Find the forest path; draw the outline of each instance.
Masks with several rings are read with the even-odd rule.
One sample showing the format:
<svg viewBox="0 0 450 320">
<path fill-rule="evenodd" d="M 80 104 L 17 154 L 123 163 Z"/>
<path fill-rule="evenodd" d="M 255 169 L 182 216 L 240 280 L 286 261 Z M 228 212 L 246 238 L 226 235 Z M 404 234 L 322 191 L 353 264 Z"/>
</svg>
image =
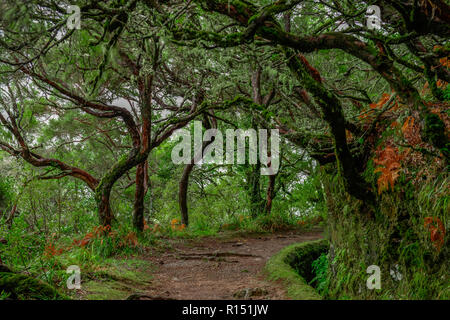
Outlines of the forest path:
<svg viewBox="0 0 450 320">
<path fill-rule="evenodd" d="M 285 290 L 281 284 L 266 280 L 263 270 L 268 259 L 282 249 L 290 244 L 318 239 L 322 237 L 320 231 L 303 232 L 295 231 L 260 235 L 245 235 L 221 238 L 211 237 L 193 240 L 185 240 L 171 241 L 172 249 L 168 252 L 156 254 L 149 258 L 153 264 L 159 266 L 152 273 L 153 279 L 152 284 L 146 291 L 145 295 L 139 299 L 192 299 L 196 300 L 247 299 L 287 299 Z"/>
</svg>

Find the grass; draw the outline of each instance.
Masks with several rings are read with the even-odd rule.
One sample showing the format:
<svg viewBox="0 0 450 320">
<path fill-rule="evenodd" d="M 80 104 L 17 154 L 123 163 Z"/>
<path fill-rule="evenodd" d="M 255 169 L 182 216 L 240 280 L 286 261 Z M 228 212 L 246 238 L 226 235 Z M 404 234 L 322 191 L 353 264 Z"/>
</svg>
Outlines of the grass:
<svg viewBox="0 0 450 320">
<path fill-rule="evenodd" d="M 318 227 L 323 227 L 325 224 L 324 218 L 319 215 L 314 215 L 300 218 L 298 217 L 291 217 L 286 214 L 272 214 L 268 215 L 262 214 L 255 218 L 245 215 L 238 215 L 230 217 L 224 221 L 214 220 L 207 221 L 199 215 L 192 215 L 189 227 L 185 228 L 180 228 L 179 219 L 172 219 L 178 224 L 172 224 L 158 225 L 151 230 L 155 238 L 173 238 L 188 239 L 210 237 L 221 237 L 227 234 L 239 235 L 272 233 L 282 231 L 301 230 L 305 231 L 314 230 Z"/>
</svg>

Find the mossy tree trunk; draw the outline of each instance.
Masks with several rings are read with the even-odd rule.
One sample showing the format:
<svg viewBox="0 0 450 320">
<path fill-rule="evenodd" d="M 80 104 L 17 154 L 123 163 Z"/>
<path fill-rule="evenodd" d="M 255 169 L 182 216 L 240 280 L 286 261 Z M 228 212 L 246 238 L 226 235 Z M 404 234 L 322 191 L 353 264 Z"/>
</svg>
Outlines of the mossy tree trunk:
<svg viewBox="0 0 450 320">
<path fill-rule="evenodd" d="M 64 300 L 68 298 L 60 293 L 54 288 L 48 284 L 26 275 L 9 272 L 3 272 L 5 269 L 0 269 L 0 291 L 9 295 L 7 299 L 20 300 Z"/>
</svg>

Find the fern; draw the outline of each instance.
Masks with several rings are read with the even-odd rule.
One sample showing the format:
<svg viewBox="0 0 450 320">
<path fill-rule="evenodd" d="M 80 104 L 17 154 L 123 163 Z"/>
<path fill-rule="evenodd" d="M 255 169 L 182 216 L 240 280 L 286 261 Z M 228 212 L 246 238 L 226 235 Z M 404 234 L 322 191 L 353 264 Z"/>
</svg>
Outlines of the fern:
<svg viewBox="0 0 450 320">
<path fill-rule="evenodd" d="M 315 277 L 311 280 L 309 284 L 315 286 L 316 290 L 318 290 L 321 295 L 324 295 L 328 286 L 328 263 L 329 265 L 327 253 L 323 253 L 319 258 L 314 261 L 313 260 L 312 266 Z"/>
</svg>

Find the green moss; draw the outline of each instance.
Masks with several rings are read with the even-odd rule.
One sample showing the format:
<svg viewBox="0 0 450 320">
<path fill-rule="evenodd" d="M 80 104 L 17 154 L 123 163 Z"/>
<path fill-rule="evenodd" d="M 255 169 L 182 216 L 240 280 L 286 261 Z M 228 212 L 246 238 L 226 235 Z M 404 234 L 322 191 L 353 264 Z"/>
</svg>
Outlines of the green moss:
<svg viewBox="0 0 450 320">
<path fill-rule="evenodd" d="M 88 281 L 82 285 L 83 290 L 87 291 L 86 299 L 91 300 L 121 300 L 125 299 L 130 295 L 134 293 L 143 293 L 152 280 L 152 276 L 148 271 L 154 267 L 149 262 L 141 260 L 127 260 L 122 261 L 113 259 L 108 261 L 104 270 L 98 271 L 91 274 L 90 277 L 92 280 Z"/>
<path fill-rule="evenodd" d="M 291 252 L 286 258 L 286 262 L 300 275 L 309 283 L 314 279 L 315 275 L 313 271 L 313 262 L 319 258 L 321 254 L 328 250 L 328 241 L 324 240 L 313 242 L 308 242 L 307 245 L 297 247 L 295 251 Z"/>
<path fill-rule="evenodd" d="M 359 213 L 362 207 L 343 192 L 343 188 L 336 183 L 332 171 L 323 174 L 323 179 L 329 212 L 328 217 L 328 232 L 333 249 L 329 252 L 329 282 L 325 298 L 334 299 L 348 298 L 355 299 L 445 299 L 448 295 L 448 239 L 438 252 L 430 240 L 430 232 L 424 226 L 424 217 L 437 217 L 444 222 L 448 219 L 448 201 L 444 196 L 448 180 L 447 176 L 443 175 L 426 185 L 420 186 L 409 184 L 390 192 L 384 193 L 378 198 L 375 219 L 365 219 Z M 366 270 L 369 265 L 378 265 L 381 270 L 381 290 L 367 290 L 366 283 L 368 276 Z M 400 280 L 392 278 L 390 272 L 395 265 L 403 276 Z M 366 172 L 368 180 L 370 172 Z"/>
<path fill-rule="evenodd" d="M 10 294 L 10 298 L 24 300 L 59 300 L 66 299 L 68 298 L 61 294 L 55 289 L 49 285 L 43 282 L 26 275 L 7 272 L 0 272 L 0 292 L 5 292 Z"/>
<path fill-rule="evenodd" d="M 87 294 L 86 299 L 91 300 L 124 300 L 133 293 L 142 291 L 124 282 L 118 281 L 104 281 L 100 282 L 94 281 L 90 281 L 84 284 L 83 288 L 88 291 L 88 296 Z"/>
<path fill-rule="evenodd" d="M 282 280 L 287 286 L 287 293 L 290 298 L 298 300 L 320 300 L 321 297 L 314 288 L 308 285 L 307 281 L 311 281 L 313 277 L 312 268 L 312 262 L 318 258 L 322 253 L 328 249 L 327 240 L 318 240 L 318 241 L 298 243 L 285 248 L 267 262 L 265 269 L 270 280 Z"/>
</svg>

